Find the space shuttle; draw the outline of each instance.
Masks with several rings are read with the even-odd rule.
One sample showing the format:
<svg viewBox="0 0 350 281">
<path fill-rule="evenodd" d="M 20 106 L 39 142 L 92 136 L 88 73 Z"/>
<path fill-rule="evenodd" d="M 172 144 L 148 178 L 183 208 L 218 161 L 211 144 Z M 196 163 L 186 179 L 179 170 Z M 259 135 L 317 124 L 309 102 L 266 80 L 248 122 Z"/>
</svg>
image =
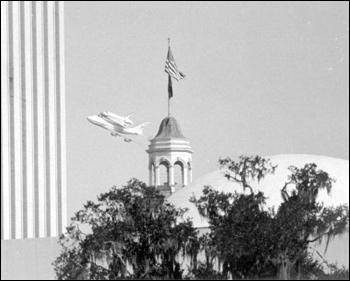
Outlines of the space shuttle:
<svg viewBox="0 0 350 281">
<path fill-rule="evenodd" d="M 96 125 L 110 131 L 112 136 L 121 136 L 121 134 L 132 135 L 142 135 L 144 129 L 149 125 L 149 121 L 134 127 L 129 127 L 129 124 L 134 124 L 130 119 L 131 114 L 125 117 L 122 117 L 112 113 L 106 111 L 99 114 L 100 115 L 95 115 L 87 117 L 88 121 L 95 125 Z"/>
<path fill-rule="evenodd" d="M 126 116 L 120 116 L 116 114 L 112 113 L 108 111 L 103 111 L 105 112 L 101 112 L 98 116 L 113 124 L 120 125 L 127 127 L 131 125 L 133 125 L 133 123 L 130 118 L 133 114 L 133 113 L 130 114 Z"/>
</svg>

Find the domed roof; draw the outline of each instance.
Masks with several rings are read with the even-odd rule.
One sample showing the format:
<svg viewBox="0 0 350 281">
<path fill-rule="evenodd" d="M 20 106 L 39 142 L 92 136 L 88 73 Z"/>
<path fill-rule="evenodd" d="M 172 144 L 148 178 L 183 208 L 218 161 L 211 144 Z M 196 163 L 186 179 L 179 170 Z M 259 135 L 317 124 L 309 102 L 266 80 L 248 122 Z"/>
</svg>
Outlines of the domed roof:
<svg viewBox="0 0 350 281">
<path fill-rule="evenodd" d="M 349 161 L 345 160 L 322 156 L 310 155 L 285 155 L 267 156 L 263 158 L 269 159 L 273 165 L 278 165 L 274 174 L 268 175 L 259 182 L 252 182 L 251 184 L 254 189 L 265 193 L 267 206 L 278 206 L 282 201 L 280 191 L 288 179 L 288 175 L 292 174 L 287 167 L 294 166 L 300 168 L 309 163 L 316 163 L 317 169 L 321 169 L 329 173 L 331 177 L 336 179 L 330 195 L 325 191 L 321 191 L 318 197 L 319 201 L 323 201 L 327 205 L 338 205 L 344 203 L 349 203 Z M 203 186 L 209 185 L 218 191 L 231 192 L 243 192 L 242 186 L 238 183 L 230 181 L 224 177 L 223 172 L 218 169 L 199 178 L 187 186 L 184 187 L 168 198 L 168 201 L 177 207 L 188 208 L 189 210 L 183 217 L 191 217 L 195 227 L 208 227 L 208 222 L 200 216 L 194 204 L 189 202 L 189 198 L 193 195 L 198 199 L 202 194 Z"/>
<path fill-rule="evenodd" d="M 274 175 L 268 175 L 258 183 L 252 181 L 251 186 L 256 190 L 261 190 L 267 198 L 266 202 L 268 206 L 278 206 L 282 201 L 280 191 L 291 173 L 288 169 L 289 166 L 295 166 L 301 169 L 305 164 L 314 163 L 317 165 L 317 169 L 321 169 L 329 173 L 331 177 L 336 179 L 329 196 L 326 191 L 320 191 L 318 200 L 324 202 L 325 206 L 344 204 L 349 204 L 349 161 L 345 160 L 322 156 L 310 155 L 277 155 L 275 156 L 266 156 L 265 159 L 269 159 L 273 165 L 278 165 Z M 182 188 L 167 199 L 171 203 L 178 207 L 187 208 L 190 210 L 184 214 L 184 219 L 190 216 L 196 228 L 208 228 L 208 221 L 200 216 L 194 204 L 189 202 L 189 198 L 193 195 L 198 198 L 203 194 L 202 192 L 204 185 L 209 185 L 219 191 L 230 192 L 242 192 L 243 188 L 240 184 L 230 181 L 224 177 L 222 171 L 216 170 L 199 178 L 187 186 Z M 349 266 L 349 231 L 341 236 L 333 239 L 329 245 L 327 252 L 325 254 L 326 244 L 325 240 L 319 245 L 316 241 L 310 249 L 316 249 L 329 262 L 333 263 L 337 262 L 339 266 Z M 314 253 L 314 256 L 317 260 L 319 256 Z"/>
<path fill-rule="evenodd" d="M 177 121 L 174 117 L 170 116 L 169 116 L 165 118 L 164 118 L 161 123 L 157 135 L 153 138 L 155 139 L 174 138 L 180 138 L 185 139 L 184 135 L 182 133 L 179 125 Z"/>
</svg>

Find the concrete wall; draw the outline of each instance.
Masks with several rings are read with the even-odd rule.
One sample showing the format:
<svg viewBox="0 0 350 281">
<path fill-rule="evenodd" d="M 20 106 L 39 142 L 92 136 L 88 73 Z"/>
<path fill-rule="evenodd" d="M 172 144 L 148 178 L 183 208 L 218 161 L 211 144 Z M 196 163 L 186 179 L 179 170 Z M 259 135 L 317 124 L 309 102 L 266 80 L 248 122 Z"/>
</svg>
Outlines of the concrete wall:
<svg viewBox="0 0 350 281">
<path fill-rule="evenodd" d="M 37 239 L 29 239 L 7 240 L 1 240 L 1 280 L 55 280 L 55 275 L 54 270 L 51 264 L 59 255 L 61 248 L 59 244 L 57 244 L 58 238 L 41 238 Z"/>
</svg>

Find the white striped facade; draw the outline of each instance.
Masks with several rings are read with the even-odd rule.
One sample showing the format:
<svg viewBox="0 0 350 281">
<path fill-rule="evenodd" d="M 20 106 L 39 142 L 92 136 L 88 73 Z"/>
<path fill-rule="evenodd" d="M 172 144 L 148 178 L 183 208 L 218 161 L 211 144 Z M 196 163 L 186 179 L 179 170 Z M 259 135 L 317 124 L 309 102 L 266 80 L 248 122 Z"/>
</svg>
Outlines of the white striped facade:
<svg viewBox="0 0 350 281">
<path fill-rule="evenodd" d="M 66 170 L 65 100 L 64 45 L 64 34 L 63 1 L 1 1 L 1 240 L 50 237 L 56 237 L 62 233 L 67 223 Z"/>
</svg>

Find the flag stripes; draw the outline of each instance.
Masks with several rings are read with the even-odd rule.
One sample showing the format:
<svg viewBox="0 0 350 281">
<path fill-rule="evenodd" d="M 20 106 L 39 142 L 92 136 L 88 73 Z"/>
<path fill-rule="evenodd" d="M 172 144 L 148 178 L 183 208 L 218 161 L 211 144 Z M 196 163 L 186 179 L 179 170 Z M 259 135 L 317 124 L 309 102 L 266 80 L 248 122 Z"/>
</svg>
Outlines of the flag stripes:
<svg viewBox="0 0 350 281">
<path fill-rule="evenodd" d="M 167 57 L 165 65 L 165 71 L 168 75 L 168 96 L 169 100 L 172 96 L 173 98 L 173 93 L 171 77 L 172 77 L 178 81 L 185 78 L 185 75 L 181 72 L 178 69 L 171 51 L 170 46 L 169 47 Z"/>
<path fill-rule="evenodd" d="M 182 72 L 181 73 L 178 69 L 171 51 L 170 47 L 169 46 L 167 58 L 165 65 L 165 72 L 178 81 L 186 77 L 185 76 Z"/>
</svg>

